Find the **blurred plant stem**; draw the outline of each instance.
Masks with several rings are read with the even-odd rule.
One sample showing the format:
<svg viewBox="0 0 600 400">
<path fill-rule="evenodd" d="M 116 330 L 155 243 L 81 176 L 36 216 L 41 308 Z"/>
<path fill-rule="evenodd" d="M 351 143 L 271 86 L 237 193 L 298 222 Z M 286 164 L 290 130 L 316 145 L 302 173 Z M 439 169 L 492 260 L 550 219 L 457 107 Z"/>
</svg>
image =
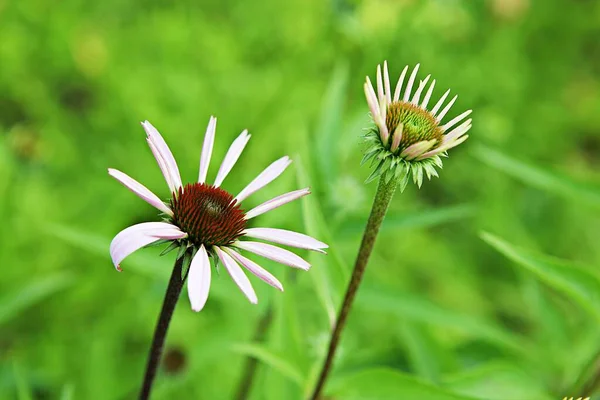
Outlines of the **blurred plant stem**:
<svg viewBox="0 0 600 400">
<path fill-rule="evenodd" d="M 571 389 L 567 392 L 577 394 L 577 396 L 592 396 L 598 389 L 600 385 L 600 351 L 598 351 L 590 360 L 584 368 L 577 381 Z"/>
<path fill-rule="evenodd" d="M 182 267 L 185 257 L 179 257 L 175 263 L 169 282 L 158 321 L 155 330 L 142 387 L 139 398 L 141 400 L 147 400 L 151 392 L 152 386 L 161 357 L 166 336 L 171 319 L 184 283 L 186 277 L 182 277 Z"/>
<path fill-rule="evenodd" d="M 235 399 L 243 400 L 248 398 L 253 382 L 258 364 L 258 360 L 253 357 L 247 357 L 244 368 L 242 378 L 238 386 Z M 270 326 L 273 320 L 273 310 L 272 305 L 269 305 L 265 313 L 261 317 L 256 328 L 253 339 L 253 343 L 259 343 L 263 341 Z"/>
<path fill-rule="evenodd" d="M 363 236 L 351 278 L 347 288 L 341 309 L 336 320 L 329 344 L 328 352 L 311 399 L 315 400 L 319 399 L 328 376 L 332 368 L 334 356 L 340 342 L 340 337 L 343 330 L 353 302 L 358 289 L 380 228 L 396 189 L 398 182 L 392 179 L 388 182 L 382 177 L 379 181 L 372 208 Z"/>
</svg>

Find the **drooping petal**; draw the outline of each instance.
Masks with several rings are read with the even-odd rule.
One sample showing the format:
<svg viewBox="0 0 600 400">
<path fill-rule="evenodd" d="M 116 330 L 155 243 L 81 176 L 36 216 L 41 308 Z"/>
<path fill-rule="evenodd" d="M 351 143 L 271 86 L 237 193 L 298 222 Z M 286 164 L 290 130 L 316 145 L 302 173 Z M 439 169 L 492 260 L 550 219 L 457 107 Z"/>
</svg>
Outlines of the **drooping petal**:
<svg viewBox="0 0 600 400">
<path fill-rule="evenodd" d="M 188 294 L 192 310 L 197 312 L 203 309 L 208 297 L 211 283 L 211 264 L 206 250 L 203 244 L 201 246 L 192 260 L 189 271 L 187 284 Z"/>
<path fill-rule="evenodd" d="M 283 194 L 265 202 L 257 206 L 246 213 L 246 220 L 250 219 L 281 206 L 306 195 L 311 194 L 309 188 L 305 188 Z"/>
<path fill-rule="evenodd" d="M 251 260 L 243 256 L 237 252 L 229 248 L 223 248 L 223 250 L 253 274 L 263 281 L 281 291 L 283 291 L 283 286 L 279 280 L 266 270 Z"/>
<path fill-rule="evenodd" d="M 271 164 L 252 181 L 236 196 L 235 200 L 239 203 L 255 192 L 268 184 L 278 177 L 292 162 L 286 155 Z"/>
<path fill-rule="evenodd" d="M 108 173 L 135 194 L 145 201 L 159 210 L 172 217 L 173 213 L 172 210 L 165 204 L 152 192 L 143 185 L 124 173 L 115 169 L 109 168 Z"/>
<path fill-rule="evenodd" d="M 470 114 L 471 114 L 472 110 L 467 110 L 444 125 L 441 128 L 444 132 L 455 125 L 455 124 L 459 122 L 463 119 Z"/>
<path fill-rule="evenodd" d="M 182 232 L 179 228 L 171 224 L 162 222 L 149 222 L 133 225 L 123 230 L 115 236 L 110 245 L 110 251 L 111 257 L 116 268 L 120 270 L 119 265 L 123 259 L 138 249 L 161 239 L 172 240 L 181 239 L 186 237 L 187 233 Z"/>
<path fill-rule="evenodd" d="M 323 249 L 328 248 L 328 245 L 307 235 L 283 229 L 269 228 L 249 228 L 244 231 L 245 235 L 252 238 L 264 240 L 271 242 L 303 249 L 312 250 L 324 253 Z"/>
<path fill-rule="evenodd" d="M 436 116 L 436 120 L 439 122 L 441 121 L 446 114 L 450 109 L 455 102 L 458 96 L 456 94 L 452 99 L 440 113 Z"/>
<path fill-rule="evenodd" d="M 245 129 L 234 141 L 231 145 L 219 169 L 214 185 L 215 186 L 219 187 L 222 183 L 237 161 L 241 155 L 251 136 Z"/>
<path fill-rule="evenodd" d="M 421 108 L 426 109 L 430 99 L 435 86 L 436 80 L 434 79 L 431 84 L 425 96 L 421 105 Z"/>
<path fill-rule="evenodd" d="M 167 182 L 172 193 L 176 193 L 182 185 L 178 167 L 173 155 L 168 146 L 158 131 L 148 120 L 141 123 L 147 135 L 148 142 L 152 151 Z"/>
<path fill-rule="evenodd" d="M 310 269 L 310 264 L 295 254 L 287 250 L 271 245 L 263 243 L 246 241 L 235 241 L 233 246 L 249 251 L 261 256 L 289 266 L 306 270 Z"/>
<path fill-rule="evenodd" d="M 420 64 L 417 64 L 413 70 L 408 81 L 408 83 L 404 94 L 403 99 L 404 102 L 408 102 L 410 99 L 411 91 L 417 74 L 420 66 Z"/>
<path fill-rule="evenodd" d="M 432 109 L 431 112 L 432 115 L 435 116 L 437 112 L 443 104 L 445 100 L 449 94 L 450 93 L 450 89 L 448 89 L 442 96 Z"/>
<path fill-rule="evenodd" d="M 400 156 L 410 161 L 411 160 L 416 158 L 428 150 L 436 143 L 437 139 L 433 139 L 428 141 L 421 141 L 411 145 L 401 152 Z"/>
<path fill-rule="evenodd" d="M 421 94 L 431 76 L 432 75 L 428 75 L 425 79 L 420 82 L 418 87 L 412 99 L 411 103 L 417 105 L 419 104 Z"/>
<path fill-rule="evenodd" d="M 217 119 L 213 116 L 211 116 L 207 128 L 204 139 L 201 153 L 199 173 L 198 183 L 205 183 L 213 148 L 216 128 Z"/>
<path fill-rule="evenodd" d="M 395 102 L 399 101 L 404 80 L 408 69 L 408 64 L 403 70 L 399 78 L 394 94 L 393 101 Z"/>
<path fill-rule="evenodd" d="M 232 257 L 217 246 L 212 247 L 215 251 L 231 277 L 236 284 L 248 299 L 251 303 L 255 304 L 258 302 L 256 294 L 247 276 L 246 276 L 241 268 Z"/>
</svg>

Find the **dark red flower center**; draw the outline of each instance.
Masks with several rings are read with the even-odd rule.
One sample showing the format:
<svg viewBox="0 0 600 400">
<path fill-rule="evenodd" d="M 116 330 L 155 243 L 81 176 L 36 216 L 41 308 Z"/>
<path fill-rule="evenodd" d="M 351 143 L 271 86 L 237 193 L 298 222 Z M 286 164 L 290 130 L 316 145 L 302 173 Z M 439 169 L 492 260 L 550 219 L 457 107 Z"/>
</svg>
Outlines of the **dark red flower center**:
<svg viewBox="0 0 600 400">
<path fill-rule="evenodd" d="M 201 183 L 186 184 L 171 201 L 171 207 L 174 213 L 172 222 L 188 235 L 188 240 L 198 247 L 202 244 L 208 247 L 213 245 L 222 246 L 230 244 L 238 238 L 246 227 L 245 213 L 238 204 L 233 202 L 233 196 L 221 188 Z"/>
</svg>

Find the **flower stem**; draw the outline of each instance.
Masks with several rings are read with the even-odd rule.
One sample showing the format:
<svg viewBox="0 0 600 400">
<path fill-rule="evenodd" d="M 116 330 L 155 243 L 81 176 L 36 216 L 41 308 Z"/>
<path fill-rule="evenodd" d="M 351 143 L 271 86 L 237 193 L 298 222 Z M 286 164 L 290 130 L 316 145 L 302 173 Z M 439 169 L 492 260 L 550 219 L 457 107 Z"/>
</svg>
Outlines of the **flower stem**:
<svg viewBox="0 0 600 400">
<path fill-rule="evenodd" d="M 182 278 L 182 266 L 185 257 L 179 257 L 175 263 L 169 282 L 158 321 L 156 326 L 150 351 L 142 388 L 139 397 L 140 400 L 145 400 L 149 399 L 153 383 L 160 360 L 169 324 L 175 308 L 184 283 L 185 278 Z"/>
<path fill-rule="evenodd" d="M 351 278 L 345 294 L 341 310 L 340 310 L 330 339 L 328 352 L 311 399 L 318 400 L 327 378 L 332 368 L 334 356 L 340 341 L 340 337 L 350 311 L 352 304 L 361 281 L 376 239 L 377 235 L 397 186 L 398 182 L 392 179 L 391 181 L 386 183 L 384 178 L 380 178 L 377 190 L 370 215 L 365 229 Z"/>
</svg>

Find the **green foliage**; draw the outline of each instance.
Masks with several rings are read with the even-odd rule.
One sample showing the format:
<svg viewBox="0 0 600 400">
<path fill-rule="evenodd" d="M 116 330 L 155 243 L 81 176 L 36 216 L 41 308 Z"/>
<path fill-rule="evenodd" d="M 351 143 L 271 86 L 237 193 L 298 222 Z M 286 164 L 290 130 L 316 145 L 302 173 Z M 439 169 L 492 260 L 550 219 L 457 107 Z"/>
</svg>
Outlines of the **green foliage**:
<svg viewBox="0 0 600 400">
<path fill-rule="evenodd" d="M 564 1 L 491 0 L 486 2 L 265 0 L 258 3 L 233 0 L 179 3 L 106 1 L 86 4 L 66 0 L 50 7 L 42 0 L 0 1 L 0 325 L 0 398 L 133 399 L 138 389 L 156 319 L 176 252 L 160 256 L 166 245 L 141 250 L 124 260 L 122 273 L 116 272 L 107 253 L 112 236 L 133 223 L 160 220 L 156 211 L 105 174 L 109 166 L 125 171 L 164 199 L 169 191 L 147 146 L 139 122 L 148 118 L 162 133 L 177 158 L 184 182 L 196 179 L 202 136 L 210 115 L 219 117 L 210 180 L 232 140 L 247 127 L 253 138 L 222 187 L 235 194 L 272 161 L 288 153 L 294 162 L 283 176 L 247 200 L 247 209 L 292 189 L 309 186 L 314 194 L 255 219 L 255 225 L 305 232 L 329 243 L 328 256 L 297 251 L 314 265 L 309 272 L 295 271 L 257 257 L 253 259 L 283 281 L 284 294 L 250 276 L 259 298 L 257 307 L 249 304 L 222 268 L 215 271 L 207 307 L 200 313 L 193 313 L 184 294 L 175 313 L 153 399 L 234 399 L 248 355 L 259 362 L 248 400 L 303 399 L 314 385 L 369 211 L 376 185 L 363 183 L 387 158 L 360 166 L 365 130 L 371 124 L 361 82 L 386 58 L 393 77 L 407 64 L 417 64 L 437 78 L 432 103 L 449 88 L 460 96 L 448 119 L 472 107 L 474 125 L 468 141 L 452 151 L 439 178 L 418 189 L 411 184 L 393 200 L 352 311 L 326 394 L 337 400 L 359 398 L 545 400 L 579 395 L 594 374 L 600 349 L 598 268 L 600 261 L 598 205 L 600 201 L 600 80 L 598 76 L 598 1 L 570 2 L 566 13 Z M 418 183 L 434 171 L 407 171 Z"/>
</svg>

